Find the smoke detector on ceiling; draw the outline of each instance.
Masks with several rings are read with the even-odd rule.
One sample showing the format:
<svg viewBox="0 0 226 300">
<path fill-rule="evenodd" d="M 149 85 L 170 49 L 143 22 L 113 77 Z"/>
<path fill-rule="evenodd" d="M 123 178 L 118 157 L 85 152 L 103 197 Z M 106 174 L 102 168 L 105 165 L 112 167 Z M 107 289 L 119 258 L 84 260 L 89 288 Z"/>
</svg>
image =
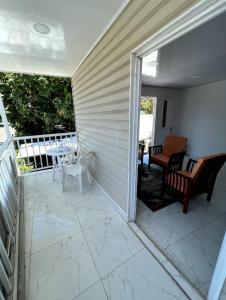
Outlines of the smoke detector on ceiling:
<svg viewBox="0 0 226 300">
<path fill-rule="evenodd" d="M 46 25 L 42 23 L 35 23 L 33 26 L 34 30 L 39 33 L 42 34 L 44 34 L 45 35 L 50 33 L 50 29 L 49 26 Z"/>
</svg>

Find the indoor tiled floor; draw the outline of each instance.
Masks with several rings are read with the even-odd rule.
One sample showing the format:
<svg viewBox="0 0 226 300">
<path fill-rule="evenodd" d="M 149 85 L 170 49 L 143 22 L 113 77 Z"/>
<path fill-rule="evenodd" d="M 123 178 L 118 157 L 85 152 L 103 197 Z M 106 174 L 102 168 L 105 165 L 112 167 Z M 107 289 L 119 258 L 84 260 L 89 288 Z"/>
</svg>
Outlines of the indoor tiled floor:
<svg viewBox="0 0 226 300">
<path fill-rule="evenodd" d="M 217 182 L 215 190 L 212 199 L 210 203 L 206 201 L 206 196 L 204 195 L 197 198 L 192 201 L 187 214 L 182 214 L 182 206 L 178 201 L 154 213 L 139 200 L 137 210 L 137 224 L 145 233 L 162 251 L 167 257 L 177 268 L 203 295 L 207 295 L 211 278 L 226 229 L 226 193 L 225 184 L 221 182 Z M 226 299 L 226 283 L 224 290 L 220 299 Z"/>
<path fill-rule="evenodd" d="M 83 196 L 80 194 L 72 179 L 67 181 L 65 192 L 63 194 L 58 182 L 52 182 L 50 172 L 42 172 L 24 177 L 25 236 L 26 276 L 27 296 L 28 300 L 70 300 L 74 299 L 83 300 L 95 299 L 100 300 L 116 300 L 187 299 L 185 295 L 171 278 L 137 238 L 125 222 L 117 213 L 103 193 L 94 185 L 90 187 L 86 183 Z"/>
</svg>

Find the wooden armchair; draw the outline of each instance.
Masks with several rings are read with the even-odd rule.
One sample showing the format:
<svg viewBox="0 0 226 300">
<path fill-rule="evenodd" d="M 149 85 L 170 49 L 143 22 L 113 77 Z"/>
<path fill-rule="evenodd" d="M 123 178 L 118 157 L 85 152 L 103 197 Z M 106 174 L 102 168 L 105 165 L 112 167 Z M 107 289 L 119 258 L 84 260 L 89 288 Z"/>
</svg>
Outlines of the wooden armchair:
<svg viewBox="0 0 226 300">
<path fill-rule="evenodd" d="M 180 170 L 182 169 L 183 161 L 186 151 L 185 152 L 187 142 L 187 138 L 173 135 L 170 135 L 166 137 L 164 145 L 158 145 L 149 147 L 149 160 L 148 164 L 149 170 L 152 163 L 158 165 L 163 168 L 163 175 L 166 171 L 166 170 L 170 168 L 170 169 L 176 171 L 176 170 Z"/>
<path fill-rule="evenodd" d="M 226 152 L 200 158 L 198 161 L 191 159 L 189 160 L 187 165 L 186 170 L 180 171 L 175 171 L 167 173 L 164 183 L 163 190 L 168 192 L 174 196 L 183 198 L 183 212 L 187 214 L 190 199 L 204 193 L 207 193 L 207 201 L 211 200 L 213 190 L 216 178 L 219 171 L 225 162 L 226 160 Z"/>
</svg>

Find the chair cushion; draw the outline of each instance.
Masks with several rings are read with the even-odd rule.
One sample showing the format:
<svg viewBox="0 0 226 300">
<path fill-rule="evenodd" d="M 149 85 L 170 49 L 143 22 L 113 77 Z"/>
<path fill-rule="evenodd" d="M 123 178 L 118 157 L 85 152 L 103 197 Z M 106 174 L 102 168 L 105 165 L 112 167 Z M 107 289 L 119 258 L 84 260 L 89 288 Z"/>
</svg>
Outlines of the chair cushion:
<svg viewBox="0 0 226 300">
<path fill-rule="evenodd" d="M 165 142 L 163 146 L 163 155 L 168 156 L 168 157 L 173 154 L 176 153 L 178 153 L 183 151 L 186 149 L 187 139 L 188 138 L 172 135 L 170 135 L 166 137 Z"/>
<path fill-rule="evenodd" d="M 210 160 L 216 159 L 223 156 L 224 158 L 226 155 L 225 153 L 218 153 L 216 154 L 210 155 L 203 157 L 200 158 L 194 167 L 191 173 L 192 178 L 195 179 L 196 179 L 198 175 L 199 175 L 202 170 L 203 166 Z"/>
<path fill-rule="evenodd" d="M 158 165 L 163 166 L 164 166 L 164 167 L 168 165 L 169 161 L 169 157 L 166 156 L 162 154 L 156 154 L 158 155 L 154 155 L 151 157 L 151 161 Z"/>
<path fill-rule="evenodd" d="M 184 170 L 180 171 L 177 172 L 187 177 L 193 178 L 192 177 L 192 173 L 188 171 Z"/>
</svg>

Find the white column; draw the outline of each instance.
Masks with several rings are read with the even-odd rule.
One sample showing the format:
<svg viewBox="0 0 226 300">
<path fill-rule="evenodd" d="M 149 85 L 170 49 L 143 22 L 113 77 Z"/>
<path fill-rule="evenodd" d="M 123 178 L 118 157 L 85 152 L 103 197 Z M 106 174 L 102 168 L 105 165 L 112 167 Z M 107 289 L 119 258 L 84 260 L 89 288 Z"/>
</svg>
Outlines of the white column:
<svg viewBox="0 0 226 300">
<path fill-rule="evenodd" d="M 9 139 L 11 138 L 11 134 L 8 122 L 6 115 L 5 110 L 2 99 L 2 94 L 0 94 L 0 115 L 1 113 L 2 120 L 6 134 L 8 140 Z"/>
</svg>

